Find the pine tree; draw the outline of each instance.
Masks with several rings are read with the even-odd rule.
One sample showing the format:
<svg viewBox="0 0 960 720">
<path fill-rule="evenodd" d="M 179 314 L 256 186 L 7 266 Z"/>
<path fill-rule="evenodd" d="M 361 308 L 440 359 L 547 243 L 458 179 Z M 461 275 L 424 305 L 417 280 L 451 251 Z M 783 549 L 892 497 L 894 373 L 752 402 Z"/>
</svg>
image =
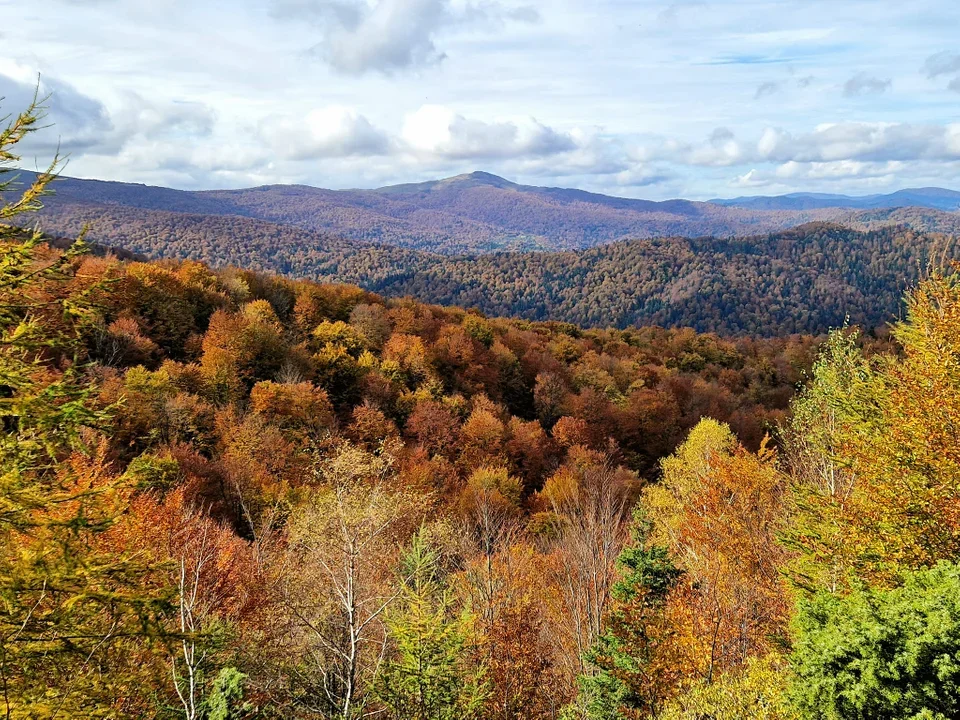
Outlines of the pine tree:
<svg viewBox="0 0 960 720">
<path fill-rule="evenodd" d="M 825 591 L 801 601 L 795 623 L 796 635 L 792 660 L 796 676 L 791 695 L 801 718 L 839 720 L 944 720 L 960 716 L 960 567 L 953 563 L 942 563 L 930 569 L 905 573 L 903 585 L 892 590 L 857 587 L 847 597 Z"/>
<path fill-rule="evenodd" d="M 670 670 L 672 653 L 670 632 L 664 620 L 667 598 L 681 576 L 665 548 L 649 543 L 652 525 L 639 509 L 635 515 L 632 527 L 632 542 L 617 559 L 623 575 L 611 590 L 614 604 L 605 623 L 604 630 L 588 654 L 587 660 L 595 673 L 581 677 L 582 699 L 586 717 L 592 720 L 622 720 L 653 716 L 664 699 L 669 696 L 675 676 Z"/>
</svg>

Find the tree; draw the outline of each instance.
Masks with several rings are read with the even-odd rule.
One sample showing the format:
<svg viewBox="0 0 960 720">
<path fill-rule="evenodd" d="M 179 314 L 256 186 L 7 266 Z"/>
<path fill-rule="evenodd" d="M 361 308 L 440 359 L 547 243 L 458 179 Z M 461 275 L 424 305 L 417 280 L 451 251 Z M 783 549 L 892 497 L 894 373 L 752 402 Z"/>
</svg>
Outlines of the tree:
<svg viewBox="0 0 960 720">
<path fill-rule="evenodd" d="M 270 381 L 263 381 L 254 385 L 250 393 L 250 401 L 251 409 L 263 415 L 277 425 L 290 433 L 292 437 L 300 441 L 315 440 L 331 429 L 334 423 L 333 409 L 326 392 L 306 382 L 294 383 L 277 383 Z"/>
<path fill-rule="evenodd" d="M 209 695 L 206 700 L 206 720 L 244 720 L 250 717 L 255 708 L 251 703 L 243 700 L 244 694 L 244 683 L 247 677 L 234 667 L 227 667 L 222 669 L 215 679 Z"/>
<path fill-rule="evenodd" d="M 495 621 L 498 590 L 495 568 L 495 558 L 498 552 L 507 547 L 519 528 L 521 485 L 517 479 L 509 474 L 506 468 L 480 466 L 470 476 L 460 496 L 460 510 L 464 520 L 465 535 L 473 543 L 477 553 L 476 563 L 469 569 L 478 595 L 475 608 L 479 613 L 481 620 L 488 628 Z"/>
<path fill-rule="evenodd" d="M 552 626 L 545 614 L 556 591 L 544 569 L 542 556 L 529 543 L 519 540 L 500 550 L 489 565 L 480 569 L 483 558 L 472 561 L 460 575 L 461 587 L 472 607 L 479 605 L 489 612 L 475 621 L 471 651 L 478 668 L 484 670 L 489 689 L 482 713 L 483 720 L 554 720 L 558 709 L 573 695 L 558 666 Z M 492 582 L 486 585 L 488 567 Z"/>
<path fill-rule="evenodd" d="M 39 718 L 62 715 L 95 717 L 111 713 L 125 679 L 108 674 L 114 644 L 155 634 L 157 614 L 165 607 L 164 598 L 148 579 L 148 570 L 133 556 L 113 553 L 103 539 L 124 511 L 128 494 L 107 461 L 101 430 L 108 422 L 108 414 L 93 408 L 94 387 L 85 376 L 78 337 L 90 312 L 82 300 L 64 292 L 75 260 L 86 248 L 80 241 L 64 254 L 43 249 L 39 231 L 23 231 L 0 224 L 0 428 L 0 701 L 8 718 Z M 19 160 L 14 147 L 37 128 L 44 114 L 37 99 L 0 132 L 0 174 Z M 38 210 L 59 163 L 56 158 L 47 171 L 39 174 L 20 197 L 0 205 L 0 222 L 14 221 L 23 213 Z M 0 192 L 14 190 L 12 180 L 2 181 Z"/>
<path fill-rule="evenodd" d="M 240 312 L 231 314 L 220 309 L 211 316 L 209 327 L 203 339 L 203 353 L 201 364 L 208 386 L 208 392 L 213 400 L 225 403 L 235 400 L 258 380 L 272 379 L 282 367 L 286 349 L 279 322 L 271 306 L 264 299 L 247 303 Z"/>
<path fill-rule="evenodd" d="M 865 427 L 863 412 L 872 406 L 873 369 L 857 345 L 857 336 L 851 331 L 836 331 L 827 339 L 814 366 L 811 380 L 792 402 L 791 421 L 782 434 L 790 470 L 790 493 L 788 499 L 790 522 L 784 529 L 783 543 L 796 553 L 789 566 L 790 576 L 795 584 L 813 591 L 822 586 L 837 590 L 845 584 L 857 551 L 846 532 L 850 508 L 857 490 L 857 470 L 844 455 L 853 438 L 862 434 Z"/>
<path fill-rule="evenodd" d="M 481 708 L 485 692 L 482 667 L 479 671 L 469 669 L 464 660 L 468 629 L 468 619 L 455 613 L 451 596 L 442 579 L 438 552 L 430 544 L 422 528 L 401 560 L 402 591 L 396 603 L 384 613 L 392 655 L 383 665 L 375 682 L 375 694 L 387 710 L 387 716 L 399 720 L 471 720 Z"/>
<path fill-rule="evenodd" d="M 319 461 L 316 468 L 317 485 L 304 504 L 295 510 L 289 522 L 288 566 L 300 568 L 284 577 L 284 604 L 289 614 L 291 647 L 297 647 L 305 665 L 296 672 L 305 687 L 298 702 L 313 712 L 346 720 L 364 717 L 372 712 L 367 691 L 378 671 L 386 648 L 384 613 L 403 591 L 396 585 L 392 571 L 395 566 L 397 545 L 406 540 L 420 504 L 419 498 L 399 490 L 390 493 L 392 475 L 391 460 L 345 443 L 331 456 Z"/>
<path fill-rule="evenodd" d="M 380 350 L 389 338 L 392 332 L 390 321 L 384 306 L 379 304 L 359 304 L 350 312 L 350 325 L 355 328 L 363 337 L 370 348 Z"/>
<path fill-rule="evenodd" d="M 586 653 L 601 632 L 611 587 L 616 579 L 616 560 L 627 538 L 630 504 L 635 494 L 637 479 L 632 473 L 613 464 L 608 456 L 579 447 L 572 450 L 565 465 L 548 479 L 541 493 L 541 499 L 559 520 L 559 536 L 554 545 L 552 556 L 555 581 L 560 589 L 561 605 L 559 612 L 558 640 L 566 649 L 564 655 L 569 675 L 573 677 L 583 673 Z"/>
<path fill-rule="evenodd" d="M 542 488 L 545 473 L 551 465 L 557 450 L 556 446 L 537 420 L 525 422 L 515 417 L 510 420 L 508 427 L 510 436 L 505 449 L 512 463 L 519 471 L 524 481 L 524 490 L 526 495 Z"/>
<path fill-rule="evenodd" d="M 890 590 L 861 587 L 844 596 L 824 591 L 801 601 L 794 627 L 795 637 L 792 661 L 796 677 L 791 694 L 801 718 L 832 720 L 946 720 L 960 715 L 960 567 L 952 563 L 942 563 L 933 568 L 905 574 L 903 586 Z"/>
<path fill-rule="evenodd" d="M 797 717 L 789 702 L 786 689 L 790 680 L 789 672 L 782 657 L 777 654 L 761 658 L 753 658 L 743 667 L 722 675 L 712 683 L 700 682 L 687 689 L 666 704 L 656 720 L 702 720 L 707 717 L 713 720 L 792 720 Z"/>
<path fill-rule="evenodd" d="M 750 657 L 770 653 L 784 636 L 788 609 L 786 589 L 779 574 L 786 558 L 776 539 L 783 522 L 784 477 L 777 469 L 775 453 L 765 443 L 757 454 L 748 452 L 737 441 L 728 426 L 706 418 L 695 427 L 676 453 L 663 461 L 663 482 L 648 488 L 643 499 L 653 521 L 655 541 L 669 549 L 690 584 L 686 600 L 692 611 L 691 639 L 697 648 L 691 654 L 701 659 L 696 671 L 708 682 L 723 671 L 743 664 Z"/>
<path fill-rule="evenodd" d="M 506 433 L 506 427 L 492 406 L 477 404 L 462 426 L 460 434 L 460 464 L 467 469 L 485 465 L 506 464 L 506 459 L 503 447 Z"/>
<path fill-rule="evenodd" d="M 226 667 L 218 675 L 213 672 L 221 660 L 226 630 L 230 624 L 239 620 L 257 592 L 256 579 L 249 546 L 229 529 L 215 522 L 199 509 L 185 502 L 183 488 L 177 488 L 168 494 L 161 503 L 151 496 L 139 496 L 132 509 L 140 526 L 131 540 L 155 548 L 157 564 L 165 569 L 169 567 L 174 579 L 176 605 L 170 621 L 174 626 L 168 661 L 173 690 L 186 720 L 207 719 L 211 697 L 219 697 L 221 706 L 235 691 L 227 691 L 232 682 Z"/>
<path fill-rule="evenodd" d="M 667 614 L 669 597 L 682 574 L 672 561 L 667 549 L 650 543 L 651 524 L 638 509 L 631 526 L 632 543 L 618 556 L 617 564 L 620 577 L 610 590 L 613 604 L 604 621 L 603 629 L 585 656 L 589 668 L 580 678 L 582 693 L 579 703 L 588 720 L 624 720 L 655 715 L 662 703 L 675 689 L 682 676 Z"/>
<path fill-rule="evenodd" d="M 876 584 L 894 586 L 903 572 L 933 565 L 940 559 L 952 559 L 960 555 L 960 454 L 957 429 L 960 419 L 960 275 L 934 273 L 907 295 L 907 318 L 892 329 L 900 351 L 866 359 L 849 338 L 834 336 L 817 368 L 810 388 L 796 403 L 795 431 L 789 435 L 795 478 L 795 520 L 786 540 L 801 555 L 794 567 L 793 578 L 810 592 L 822 585 L 843 593 L 854 577 Z"/>
<path fill-rule="evenodd" d="M 413 438 L 432 455 L 441 454 L 451 457 L 458 444 L 459 434 L 459 421 L 450 408 L 441 403 L 431 400 L 425 400 L 417 404 L 407 421 L 405 428 L 407 435 Z"/>
<path fill-rule="evenodd" d="M 889 581 L 903 570 L 928 567 L 940 560 L 960 557 L 960 439 L 957 428 L 960 421 L 960 273 L 946 275 L 935 273 L 906 296 L 907 319 L 894 327 L 893 336 L 902 347 L 902 358 L 888 357 L 883 360 L 873 398 L 879 414 L 868 405 L 863 415 L 865 432 L 851 438 L 846 453 L 858 473 L 863 492 L 855 496 L 856 541 L 861 554 L 858 563 L 863 574 L 880 582 Z"/>
<path fill-rule="evenodd" d="M 543 426 L 549 429 L 563 414 L 563 405 L 568 392 L 566 385 L 560 377 L 552 373 L 544 372 L 537 375 L 534 388 L 534 403 L 538 418 Z"/>
</svg>

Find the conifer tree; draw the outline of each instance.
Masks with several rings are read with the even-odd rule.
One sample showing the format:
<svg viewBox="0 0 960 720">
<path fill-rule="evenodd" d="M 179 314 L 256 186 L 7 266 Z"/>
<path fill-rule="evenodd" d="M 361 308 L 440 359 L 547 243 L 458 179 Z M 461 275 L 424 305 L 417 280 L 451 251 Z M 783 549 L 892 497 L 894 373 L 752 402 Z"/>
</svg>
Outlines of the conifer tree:
<svg viewBox="0 0 960 720">
<path fill-rule="evenodd" d="M 903 585 L 892 590 L 857 587 L 847 597 L 825 591 L 801 601 L 795 624 L 796 637 L 792 659 L 796 676 L 791 695 L 801 718 L 839 720 L 944 720 L 960 716 L 960 569 L 955 563 L 941 563 L 930 569 L 905 574 Z"/>
<path fill-rule="evenodd" d="M 633 718 L 653 716 L 671 691 L 675 675 L 672 671 L 670 630 L 664 620 L 668 596 L 682 574 L 673 563 L 666 548 L 649 543 L 652 525 L 638 508 L 631 529 L 633 542 L 619 555 L 618 564 L 623 574 L 612 590 L 613 606 L 606 621 L 604 630 L 589 653 L 587 659 L 594 672 L 581 678 L 583 711 L 588 720 L 627 720 Z"/>
<path fill-rule="evenodd" d="M 455 614 L 451 597 L 439 575 L 439 557 L 437 551 L 431 548 L 422 531 L 417 534 L 402 560 L 402 573 L 405 578 L 403 591 L 394 608 L 388 611 L 386 621 L 389 636 L 394 646 L 394 657 L 384 664 L 376 682 L 376 694 L 387 709 L 387 716 L 399 720 L 469 720 L 477 715 L 486 694 L 481 672 L 468 669 L 462 660 L 467 638 L 466 619 Z"/>
<path fill-rule="evenodd" d="M 163 598 L 141 588 L 147 570 L 133 559 L 112 552 L 102 539 L 122 510 L 126 495 L 98 447 L 108 417 L 91 404 L 94 388 L 85 376 L 78 336 L 88 311 L 82 298 L 72 297 L 64 290 L 76 256 L 86 249 L 80 241 L 64 254 L 45 248 L 40 231 L 15 228 L 22 214 L 38 210 L 60 163 L 59 157 L 24 190 L 16 194 L 16 176 L 7 176 L 18 162 L 17 145 L 38 128 L 44 112 L 37 98 L 0 131 L 0 223 L 0 400 L 0 695 L 0 705 L 6 717 L 21 718 L 116 716 L 124 701 L 126 679 L 108 672 L 114 645 L 149 633 Z"/>
</svg>

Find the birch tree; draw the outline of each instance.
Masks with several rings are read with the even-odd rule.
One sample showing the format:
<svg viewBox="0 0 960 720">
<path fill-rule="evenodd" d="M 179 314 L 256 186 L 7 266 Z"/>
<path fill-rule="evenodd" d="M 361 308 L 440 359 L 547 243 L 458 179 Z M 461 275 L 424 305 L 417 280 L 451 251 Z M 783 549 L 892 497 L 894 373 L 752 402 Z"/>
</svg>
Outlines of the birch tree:
<svg viewBox="0 0 960 720">
<path fill-rule="evenodd" d="M 291 516 L 288 554 L 286 559 L 284 597 L 293 636 L 301 657 L 297 673 L 302 689 L 299 702 L 314 712 L 347 720 L 371 716 L 368 690 L 383 660 L 387 648 L 383 614 L 403 590 L 394 573 L 401 545 L 412 530 L 417 499 L 405 491 L 391 491 L 392 467 L 389 459 L 345 443 L 333 456 L 318 463 L 316 471 L 318 485 L 307 502 Z"/>
</svg>

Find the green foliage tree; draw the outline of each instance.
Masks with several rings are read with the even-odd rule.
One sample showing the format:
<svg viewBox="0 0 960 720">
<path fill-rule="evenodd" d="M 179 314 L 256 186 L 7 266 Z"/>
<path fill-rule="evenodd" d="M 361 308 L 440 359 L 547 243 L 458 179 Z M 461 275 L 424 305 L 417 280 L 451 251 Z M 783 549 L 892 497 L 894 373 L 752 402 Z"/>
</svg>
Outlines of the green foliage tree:
<svg viewBox="0 0 960 720">
<path fill-rule="evenodd" d="M 890 590 L 860 587 L 845 597 L 824 591 L 801 602 L 795 624 L 795 644 L 792 658 L 796 677 L 791 694 L 801 718 L 823 720 L 945 720 L 960 716 L 960 566 L 944 562 L 932 568 L 907 574 L 903 586 Z"/>
<path fill-rule="evenodd" d="M 786 691 L 789 677 L 782 656 L 773 655 L 761 658 L 753 658 L 743 667 L 723 674 L 713 682 L 701 681 L 671 700 L 657 716 L 657 720 L 760 720 L 790 720 L 796 716 L 789 702 Z"/>
<path fill-rule="evenodd" d="M 614 603 L 606 620 L 604 630 L 588 654 L 587 661 L 594 672 L 581 677 L 580 682 L 583 696 L 580 701 L 589 720 L 627 720 L 631 718 L 652 716 L 671 690 L 668 667 L 670 659 L 669 634 L 663 624 L 663 615 L 668 595 L 677 583 L 681 575 L 665 548 L 648 542 L 653 526 L 639 509 L 631 526 L 632 542 L 617 559 L 623 575 L 611 591 Z"/>
<path fill-rule="evenodd" d="M 215 679 L 209 695 L 206 700 L 205 715 L 205 720 L 244 720 L 252 716 L 254 709 L 252 703 L 244 701 L 244 686 L 247 676 L 235 668 L 227 667 L 221 670 Z"/>
<path fill-rule="evenodd" d="M 845 534 L 845 511 L 857 489 L 856 472 L 844 454 L 844 449 L 866 426 L 864 413 L 873 413 L 874 370 L 857 344 L 858 337 L 853 331 L 839 330 L 831 333 L 814 365 L 811 380 L 793 401 L 791 419 L 782 434 L 788 462 L 791 469 L 789 499 L 791 522 L 784 530 L 782 540 L 794 554 L 788 573 L 795 584 L 809 590 L 825 587 L 837 590 L 843 583 L 852 563 L 851 553 L 855 551 Z"/>
<path fill-rule="evenodd" d="M 387 708 L 387 716 L 399 720 L 468 720 L 476 716 L 484 701 L 485 687 L 481 671 L 472 670 L 464 664 L 463 657 L 468 635 L 466 618 L 455 615 L 451 596 L 439 575 L 439 554 L 429 545 L 422 530 L 414 537 L 412 545 L 403 556 L 401 572 L 405 579 L 401 595 L 396 605 L 386 613 L 385 623 L 394 649 L 394 656 L 384 664 L 375 683 L 377 699 Z"/>
<path fill-rule="evenodd" d="M 81 241 L 63 255 L 44 251 L 39 231 L 23 231 L 0 224 L 0 435 L 0 707 L 11 718 L 96 717 L 115 714 L 125 678 L 108 673 L 114 645 L 149 633 L 164 598 L 147 588 L 146 569 L 133 559 L 110 551 L 101 541 L 122 510 L 125 495 L 101 456 L 90 456 L 108 416 L 92 407 L 93 387 L 84 375 L 78 336 L 88 312 L 83 297 L 71 297 L 64 292 L 76 256 L 85 249 Z M 37 99 L 0 132 L 0 172 L 5 173 L 18 161 L 14 147 L 38 127 L 44 112 Z M 11 222 L 23 213 L 38 210 L 59 163 L 57 158 L 19 197 L 0 204 L 0 221 Z M 0 182 L 0 192 L 13 192 L 15 177 Z"/>
</svg>

